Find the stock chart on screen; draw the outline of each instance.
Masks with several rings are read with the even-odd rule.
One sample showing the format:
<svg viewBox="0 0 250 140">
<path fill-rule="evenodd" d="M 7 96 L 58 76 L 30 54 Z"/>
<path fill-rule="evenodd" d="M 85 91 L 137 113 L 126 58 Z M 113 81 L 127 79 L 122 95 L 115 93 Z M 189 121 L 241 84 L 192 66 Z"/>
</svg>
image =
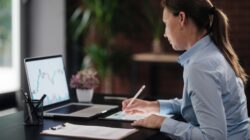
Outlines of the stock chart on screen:
<svg viewBox="0 0 250 140">
<path fill-rule="evenodd" d="M 47 105 L 55 103 L 69 99 L 68 89 L 67 84 L 63 63 L 61 58 L 49 58 L 51 59 L 38 60 L 27 62 L 26 65 L 27 74 L 29 83 L 30 91 L 32 99 L 40 99 L 44 93 L 45 94 L 48 95 L 47 96 L 44 101 L 44 105 Z"/>
</svg>

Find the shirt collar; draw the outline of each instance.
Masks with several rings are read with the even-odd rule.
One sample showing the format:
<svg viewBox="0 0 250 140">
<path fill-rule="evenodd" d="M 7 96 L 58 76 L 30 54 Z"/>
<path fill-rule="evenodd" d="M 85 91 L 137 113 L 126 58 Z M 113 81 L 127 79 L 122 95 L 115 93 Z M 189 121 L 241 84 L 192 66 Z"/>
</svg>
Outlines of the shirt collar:
<svg viewBox="0 0 250 140">
<path fill-rule="evenodd" d="M 198 41 L 189 49 L 180 56 L 179 55 L 178 61 L 182 66 L 188 62 L 192 57 L 195 54 L 200 50 L 206 47 L 208 43 L 209 44 L 211 41 L 211 39 L 209 35 L 206 35 L 206 36 L 202 38 Z"/>
</svg>

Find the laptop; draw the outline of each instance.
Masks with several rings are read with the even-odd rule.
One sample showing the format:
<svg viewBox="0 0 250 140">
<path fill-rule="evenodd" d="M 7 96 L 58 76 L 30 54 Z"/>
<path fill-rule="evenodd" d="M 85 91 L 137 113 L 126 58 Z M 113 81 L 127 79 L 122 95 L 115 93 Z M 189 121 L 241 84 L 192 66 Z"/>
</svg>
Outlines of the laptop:
<svg viewBox="0 0 250 140">
<path fill-rule="evenodd" d="M 69 90 L 68 87 L 62 55 L 56 55 L 54 56 L 40 57 L 32 58 L 28 58 L 24 59 L 26 75 L 27 77 L 29 88 L 30 93 L 29 94 L 30 98 L 36 100 L 41 98 L 45 93 L 46 96 L 43 102 L 44 110 L 44 117 L 74 117 L 87 118 L 91 118 L 104 113 L 111 110 L 118 108 L 118 106 L 116 105 L 88 104 L 90 103 L 78 103 L 70 102 Z"/>
</svg>

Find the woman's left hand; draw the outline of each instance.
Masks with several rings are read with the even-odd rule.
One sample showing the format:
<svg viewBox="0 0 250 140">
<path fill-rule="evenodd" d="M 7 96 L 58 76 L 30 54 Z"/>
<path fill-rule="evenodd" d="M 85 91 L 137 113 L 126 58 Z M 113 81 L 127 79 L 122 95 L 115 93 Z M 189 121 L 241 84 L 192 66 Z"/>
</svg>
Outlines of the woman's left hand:
<svg viewBox="0 0 250 140">
<path fill-rule="evenodd" d="M 130 125 L 135 126 L 139 126 L 149 128 L 158 129 L 160 128 L 162 124 L 165 119 L 165 117 L 160 116 L 153 114 L 143 119 L 135 121 Z"/>
</svg>

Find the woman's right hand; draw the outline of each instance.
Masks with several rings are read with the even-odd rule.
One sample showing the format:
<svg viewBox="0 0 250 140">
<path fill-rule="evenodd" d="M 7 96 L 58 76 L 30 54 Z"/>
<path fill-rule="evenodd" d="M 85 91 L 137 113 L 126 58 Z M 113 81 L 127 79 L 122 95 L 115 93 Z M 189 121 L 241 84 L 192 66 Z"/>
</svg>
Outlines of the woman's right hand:
<svg viewBox="0 0 250 140">
<path fill-rule="evenodd" d="M 130 114 L 144 114 L 159 113 L 159 102 L 157 101 L 147 101 L 139 99 L 135 99 L 132 104 L 129 105 L 131 106 L 128 106 L 129 102 L 133 99 L 131 98 L 129 99 L 127 99 L 122 102 L 122 110 L 127 113 Z"/>
</svg>

